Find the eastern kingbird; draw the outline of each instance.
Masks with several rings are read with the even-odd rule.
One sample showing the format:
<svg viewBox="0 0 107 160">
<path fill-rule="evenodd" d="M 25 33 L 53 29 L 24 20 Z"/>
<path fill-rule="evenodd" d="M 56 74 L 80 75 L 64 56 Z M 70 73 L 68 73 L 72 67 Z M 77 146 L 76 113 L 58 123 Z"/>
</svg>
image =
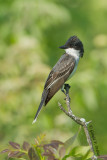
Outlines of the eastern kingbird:
<svg viewBox="0 0 107 160">
<path fill-rule="evenodd" d="M 73 36 L 68 39 L 68 41 L 62 46 L 58 48 L 65 49 L 65 53 L 64 53 L 56 64 L 53 68 L 49 74 L 49 75 L 46 81 L 42 95 L 40 104 L 34 119 L 33 123 L 35 123 L 42 107 L 43 105 L 46 106 L 46 105 L 59 89 L 63 87 L 64 83 L 69 79 L 67 78 L 71 78 L 75 71 L 76 71 L 77 67 L 80 57 L 83 57 L 84 50 L 82 42 L 81 42 L 77 36 Z"/>
</svg>

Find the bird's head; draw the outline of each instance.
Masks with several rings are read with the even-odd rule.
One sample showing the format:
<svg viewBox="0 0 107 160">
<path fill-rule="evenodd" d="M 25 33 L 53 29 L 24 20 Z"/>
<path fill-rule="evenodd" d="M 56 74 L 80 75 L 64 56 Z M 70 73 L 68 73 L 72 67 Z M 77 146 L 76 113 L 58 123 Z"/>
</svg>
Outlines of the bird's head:
<svg viewBox="0 0 107 160">
<path fill-rule="evenodd" d="M 82 42 L 81 42 L 77 36 L 74 36 L 70 37 L 66 43 L 65 44 L 65 45 L 59 47 L 59 48 L 64 49 L 70 49 L 68 48 L 74 49 L 79 51 L 80 57 L 83 57 L 84 50 Z"/>
</svg>

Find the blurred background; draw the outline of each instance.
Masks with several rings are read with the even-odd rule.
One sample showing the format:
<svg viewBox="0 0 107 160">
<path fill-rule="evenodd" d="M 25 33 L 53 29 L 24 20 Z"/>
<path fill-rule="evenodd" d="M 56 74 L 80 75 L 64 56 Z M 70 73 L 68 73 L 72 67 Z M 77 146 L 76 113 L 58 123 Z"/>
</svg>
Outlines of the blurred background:
<svg viewBox="0 0 107 160">
<path fill-rule="evenodd" d="M 73 77 L 69 82 L 71 86 L 70 92 L 71 100 L 71 107 L 73 112 L 76 116 L 83 117 L 88 121 L 92 120 L 96 138 L 98 143 L 100 154 L 107 154 L 107 0 L 63 0 L 63 1 L 57 0 L 8 0 L 4 1 L 0 1 L 0 145 L 3 146 L 7 145 L 9 140 L 21 143 L 25 140 L 34 144 L 34 138 L 42 133 L 46 134 L 47 139 L 55 139 L 63 141 L 63 142 L 77 132 L 79 126 L 65 115 L 58 107 L 58 101 L 65 105 L 63 92 L 59 91 L 48 104 L 46 108 L 43 108 L 35 125 L 31 125 L 39 104 L 45 81 L 51 69 L 64 52 L 65 51 L 59 49 L 58 47 L 64 44 L 69 37 L 76 34 L 81 40 L 83 42 L 85 51 L 84 56 L 80 61 L 76 74 Z M 84 133 L 81 131 L 81 138 L 77 138 L 80 144 L 84 143 Z"/>
</svg>

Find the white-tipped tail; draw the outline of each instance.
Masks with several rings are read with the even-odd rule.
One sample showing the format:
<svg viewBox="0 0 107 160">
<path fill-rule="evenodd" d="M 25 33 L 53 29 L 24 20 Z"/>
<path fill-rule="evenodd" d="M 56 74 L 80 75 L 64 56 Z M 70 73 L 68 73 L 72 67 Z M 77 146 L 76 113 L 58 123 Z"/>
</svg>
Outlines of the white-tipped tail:
<svg viewBox="0 0 107 160">
<path fill-rule="evenodd" d="M 40 112 L 43 106 L 47 96 L 48 92 L 49 91 L 44 90 L 43 92 L 41 101 L 39 107 L 37 111 L 33 122 L 31 123 L 34 124 L 35 123 Z"/>
<path fill-rule="evenodd" d="M 36 122 L 37 118 L 33 120 L 32 124 L 34 124 Z"/>
</svg>

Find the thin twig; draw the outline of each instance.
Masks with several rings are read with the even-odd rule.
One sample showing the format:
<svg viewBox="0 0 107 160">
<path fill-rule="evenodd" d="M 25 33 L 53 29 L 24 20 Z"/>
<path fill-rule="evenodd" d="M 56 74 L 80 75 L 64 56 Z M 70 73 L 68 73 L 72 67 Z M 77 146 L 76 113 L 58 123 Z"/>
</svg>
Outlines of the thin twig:
<svg viewBox="0 0 107 160">
<path fill-rule="evenodd" d="M 68 110 L 68 111 L 65 110 L 62 105 L 58 102 L 58 105 L 63 112 L 78 124 L 82 126 L 84 130 L 87 140 L 88 143 L 92 152 L 93 152 L 93 157 L 90 159 L 95 160 L 98 158 L 95 156 L 95 155 L 92 142 L 91 139 L 87 126 L 87 124 L 88 124 L 92 121 L 88 122 L 85 122 L 87 121 L 83 118 L 76 117 L 72 112 L 70 105 L 70 101 L 69 92 L 70 86 L 67 84 L 66 83 L 64 87 L 65 91 L 66 92 L 62 92 L 66 95 L 66 103 Z"/>
</svg>

